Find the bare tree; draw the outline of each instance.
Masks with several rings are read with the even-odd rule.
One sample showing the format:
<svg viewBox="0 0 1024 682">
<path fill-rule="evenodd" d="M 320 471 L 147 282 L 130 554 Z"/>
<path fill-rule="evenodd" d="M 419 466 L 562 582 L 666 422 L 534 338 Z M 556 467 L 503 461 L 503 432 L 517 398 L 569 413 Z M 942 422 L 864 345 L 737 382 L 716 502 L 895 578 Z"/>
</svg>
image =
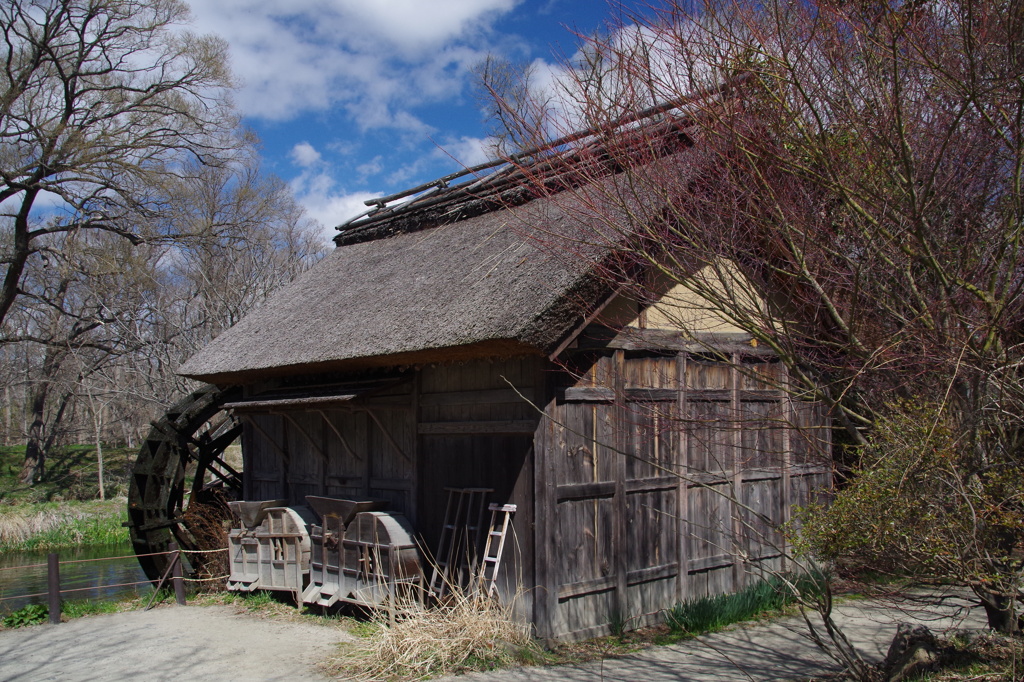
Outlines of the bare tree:
<svg viewBox="0 0 1024 682">
<path fill-rule="evenodd" d="M 0 6 L 0 144 L 0 202 L 2 217 L 4 277 L 0 290 L 0 323 L 5 319 L 17 297 L 27 262 L 45 236 L 85 229 L 106 231 L 136 244 L 179 236 L 148 229 L 161 224 L 151 218 L 163 211 L 159 184 L 182 174 L 191 158 L 214 164 L 239 143 L 233 134 L 237 121 L 225 94 L 230 82 L 224 43 L 217 38 L 194 36 L 177 25 L 187 18 L 187 6 L 179 0 L 13 0 Z"/>
<path fill-rule="evenodd" d="M 0 294 L 0 343 L 28 348 L 39 358 L 28 396 L 27 454 L 22 479 L 29 483 L 43 473 L 46 453 L 77 404 L 82 382 L 99 380 L 103 369 L 116 367 L 129 382 L 118 389 L 161 403 L 172 401 L 182 382 L 169 380 L 183 354 L 233 321 L 277 283 L 291 278 L 306 257 L 318 253 L 314 225 L 304 218 L 282 182 L 260 174 L 251 136 L 238 134 L 237 116 L 231 107 L 225 43 L 217 38 L 195 35 L 182 28 L 189 12 L 181 0 L 15 0 L 0 6 L 0 230 L 4 271 Z"/>
<path fill-rule="evenodd" d="M 1024 524 L 1024 427 L 1019 409 L 1024 320 L 1022 229 L 1024 222 L 1024 106 L 1021 9 L 1016 2 L 986 1 L 944 3 L 666 3 L 653 17 L 632 17 L 638 25 L 586 42 L 582 62 L 567 64 L 563 101 L 572 102 L 591 135 L 575 143 L 571 183 L 593 228 L 564 249 L 581 254 L 580 242 L 595 242 L 620 254 L 610 278 L 628 283 L 638 298 L 653 301 L 672 291 L 775 351 L 789 372 L 785 390 L 827 403 L 844 439 L 846 462 L 882 442 L 871 435 L 880 426 L 902 423 L 900 401 L 927 405 L 932 427 L 886 441 L 910 449 L 902 481 L 920 481 L 919 495 L 904 498 L 906 522 L 920 523 L 938 506 L 953 504 L 915 462 L 940 447 L 962 494 L 954 505 L 973 514 L 942 517 L 969 521 L 972 542 L 949 549 L 968 535 L 961 524 L 935 529 L 930 561 L 904 544 L 904 556 L 914 574 L 955 580 L 976 590 L 994 628 L 1016 631 Z M 538 193 L 564 191 L 567 182 L 553 183 L 522 165 Z M 681 328 L 694 326 L 683 301 L 677 308 Z M 512 118 L 522 107 L 513 101 L 502 110 Z"/>
<path fill-rule="evenodd" d="M 42 475 L 46 454 L 77 407 L 97 418 L 96 401 L 119 411 L 119 417 L 147 424 L 152 412 L 174 402 L 191 384 L 174 373 L 181 361 L 263 299 L 275 287 L 291 279 L 323 253 L 318 224 L 306 219 L 281 180 L 261 175 L 254 156 L 247 163 L 199 168 L 165 186 L 167 210 L 161 217 L 160 231 L 188 235 L 171 245 L 136 245 L 103 231 L 68 231 L 39 242 L 39 258 L 30 259 L 19 297 L 8 320 L 8 333 L 2 343 L 30 345 L 42 359 L 33 376 L 31 395 L 32 424 L 28 433 L 23 481 L 29 483 Z M 93 423 L 87 430 L 94 432 L 101 427 Z"/>
<path fill-rule="evenodd" d="M 195 236 L 162 250 L 155 277 L 157 286 L 147 312 L 155 320 L 152 326 L 124 331 L 145 337 L 145 353 L 137 355 L 133 371 L 148 382 L 144 392 L 160 406 L 168 406 L 194 387 L 194 383 L 175 374 L 178 365 L 239 319 L 278 287 L 292 279 L 316 262 L 326 252 L 321 225 L 306 217 L 281 179 L 261 173 L 254 157 L 248 163 L 222 167 L 195 168 L 195 173 L 174 182 L 169 193 L 171 230 L 190 233 Z"/>
</svg>

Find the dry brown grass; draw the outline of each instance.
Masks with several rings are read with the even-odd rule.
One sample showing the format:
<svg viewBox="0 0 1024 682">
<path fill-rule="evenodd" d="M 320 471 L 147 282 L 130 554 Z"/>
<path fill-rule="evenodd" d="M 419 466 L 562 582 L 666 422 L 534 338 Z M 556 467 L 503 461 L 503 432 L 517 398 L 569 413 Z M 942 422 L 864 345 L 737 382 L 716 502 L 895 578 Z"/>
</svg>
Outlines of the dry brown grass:
<svg viewBox="0 0 1024 682">
<path fill-rule="evenodd" d="M 16 505 L 0 505 L 0 551 L 30 550 L 74 546 L 81 544 L 111 544 L 127 539 L 127 532 L 119 527 L 125 508 L 123 498 L 104 501 L 47 503 Z"/>
<path fill-rule="evenodd" d="M 67 510 L 59 509 L 49 509 L 36 512 L 29 509 L 17 509 L 19 510 L 0 514 L 0 545 L 21 543 L 29 537 L 43 533 L 57 527 L 66 521 L 69 517 Z M 81 518 L 77 514 L 74 518 Z"/>
<path fill-rule="evenodd" d="M 514 617 L 512 604 L 501 605 L 494 601 L 455 591 L 445 604 L 405 614 L 392 626 L 388 625 L 387 611 L 376 612 L 365 635 L 359 642 L 346 646 L 341 656 L 328 662 L 326 672 L 363 680 L 415 680 L 473 670 L 484 670 L 518 664 L 532 657 L 537 648 L 531 637 L 530 626 Z"/>
</svg>

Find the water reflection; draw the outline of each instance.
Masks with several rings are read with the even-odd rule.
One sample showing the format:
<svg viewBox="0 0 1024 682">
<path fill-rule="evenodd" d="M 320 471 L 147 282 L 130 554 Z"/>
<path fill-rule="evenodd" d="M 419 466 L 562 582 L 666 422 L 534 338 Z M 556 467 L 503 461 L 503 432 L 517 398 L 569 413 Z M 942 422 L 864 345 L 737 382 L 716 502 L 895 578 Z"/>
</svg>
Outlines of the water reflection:
<svg viewBox="0 0 1024 682">
<path fill-rule="evenodd" d="M 147 580 L 129 544 L 112 546 L 98 546 L 59 550 L 62 599 L 67 600 L 92 599 L 113 599 L 136 594 L 147 594 L 150 590 L 149 582 L 137 586 L 105 587 Z M 30 603 L 47 604 L 47 576 L 46 566 L 48 551 L 33 552 L 7 552 L 0 554 L 0 614 L 6 614 Z M 69 563 L 82 560 L 90 560 L 85 563 Z M 107 559 L 107 557 L 126 557 L 119 559 Z"/>
</svg>

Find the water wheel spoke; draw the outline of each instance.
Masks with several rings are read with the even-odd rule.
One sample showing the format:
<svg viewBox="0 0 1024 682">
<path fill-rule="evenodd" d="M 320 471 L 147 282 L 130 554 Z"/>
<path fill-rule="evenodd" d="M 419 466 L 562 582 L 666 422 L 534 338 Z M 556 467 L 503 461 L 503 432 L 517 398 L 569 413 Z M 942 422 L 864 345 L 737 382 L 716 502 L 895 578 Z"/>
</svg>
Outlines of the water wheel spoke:
<svg viewBox="0 0 1024 682">
<path fill-rule="evenodd" d="M 207 474 L 220 481 L 228 495 L 237 494 L 241 487 L 240 473 L 226 464 L 220 455 L 240 434 L 241 428 L 230 415 L 222 412 L 221 405 L 230 400 L 237 399 L 238 389 L 220 390 L 211 386 L 192 393 L 168 410 L 164 417 L 152 423 L 151 431 L 139 451 L 129 489 L 129 529 L 135 551 L 140 555 L 164 551 L 173 539 L 185 549 L 198 549 L 202 543 L 190 527 L 189 508 L 206 486 Z M 168 565 L 168 557 L 159 555 L 151 557 L 140 557 L 140 563 L 150 580 L 157 580 Z M 188 505 L 185 496 L 186 471 L 195 462 L 196 472 Z"/>
</svg>

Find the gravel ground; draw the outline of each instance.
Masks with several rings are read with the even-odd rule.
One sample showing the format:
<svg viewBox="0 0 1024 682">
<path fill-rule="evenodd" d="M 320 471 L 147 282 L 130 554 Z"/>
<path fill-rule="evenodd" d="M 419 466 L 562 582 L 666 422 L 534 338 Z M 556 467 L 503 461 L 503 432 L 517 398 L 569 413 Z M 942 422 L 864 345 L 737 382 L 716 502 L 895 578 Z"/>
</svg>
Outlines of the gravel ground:
<svg viewBox="0 0 1024 682">
<path fill-rule="evenodd" d="M 332 653 L 336 644 L 353 638 L 339 626 L 263 618 L 234 606 L 167 606 L 147 612 L 139 611 L 82 618 L 55 626 L 45 625 L 0 632 L 0 681 L 177 680 L 212 682 L 223 680 L 308 682 L 325 680 L 314 667 Z M 809 642 L 799 619 L 787 618 L 770 623 L 742 625 L 672 646 L 652 648 L 632 656 L 571 666 L 523 668 L 464 676 L 457 682 L 575 682 L 707 680 L 745 682 L 800 679 L 835 671 L 836 667 Z M 861 600 L 840 606 L 836 619 L 868 661 L 881 660 L 899 621 L 926 623 L 933 631 L 984 627 L 984 613 L 962 597 L 950 600 L 941 609 L 920 594 L 894 601 Z"/>
<path fill-rule="evenodd" d="M 755 682 L 803 680 L 838 672 L 839 666 L 823 654 L 808 638 L 805 624 L 801 619 L 790 617 L 763 624 L 740 624 L 717 633 L 705 635 L 670 646 L 653 647 L 634 655 L 583 664 L 554 667 L 526 667 L 491 673 L 473 674 L 458 678 L 458 682 L 637 682 L 675 682 L 680 681 Z M 837 608 L 834 618 L 867 662 L 883 660 L 899 622 L 925 623 L 936 634 L 964 628 L 979 629 L 985 626 L 984 611 L 972 607 L 964 596 L 947 599 L 943 607 L 935 607 L 933 597 L 920 593 L 884 600 L 862 600 L 847 603 Z M 456 682 L 449 677 L 437 682 Z"/>
<path fill-rule="evenodd" d="M 323 681 L 313 666 L 333 652 L 336 644 L 352 637 L 339 627 L 260 618 L 232 606 L 178 606 L 81 618 L 57 625 L 43 625 L 0 632 L 0 681 L 69 682 L 128 680 L 168 680 Z"/>
</svg>

